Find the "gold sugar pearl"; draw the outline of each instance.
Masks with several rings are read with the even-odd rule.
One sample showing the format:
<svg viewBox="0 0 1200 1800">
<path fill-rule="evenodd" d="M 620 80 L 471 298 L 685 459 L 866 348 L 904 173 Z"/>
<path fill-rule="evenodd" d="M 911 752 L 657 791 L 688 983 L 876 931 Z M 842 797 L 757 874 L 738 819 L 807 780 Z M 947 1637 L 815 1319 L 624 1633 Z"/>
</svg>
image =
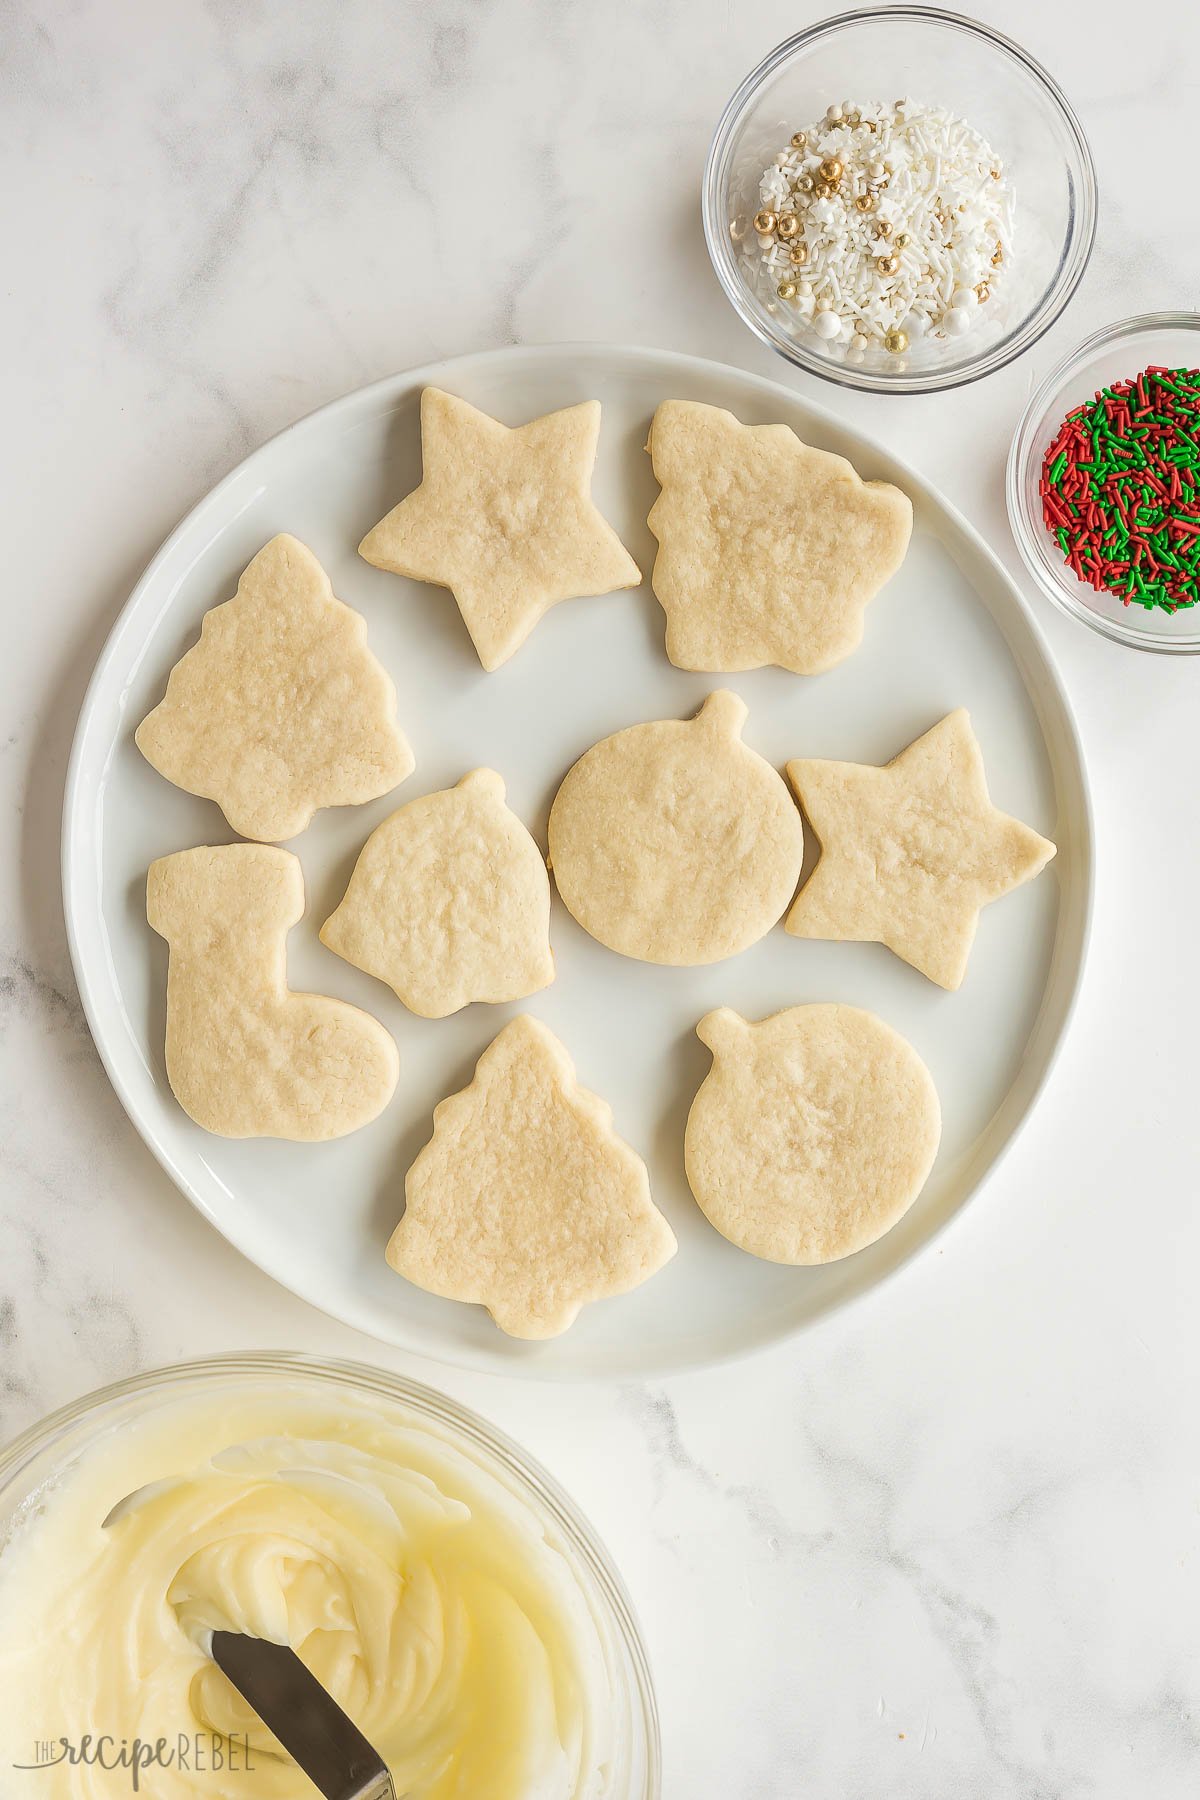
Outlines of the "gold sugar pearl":
<svg viewBox="0 0 1200 1800">
<path fill-rule="evenodd" d="M 893 229 L 891 222 L 885 219 L 877 222 L 874 229 L 876 237 L 881 238 L 887 238 L 891 236 Z"/>
<path fill-rule="evenodd" d="M 885 276 L 890 276 L 896 273 L 899 267 L 899 260 L 895 255 L 888 254 L 878 257 L 876 264 L 879 273 Z"/>
<path fill-rule="evenodd" d="M 844 171 L 842 163 L 837 157 L 825 159 L 820 165 L 819 174 L 822 180 L 831 184 L 835 184 L 841 180 Z"/>
<path fill-rule="evenodd" d="M 777 291 L 780 298 L 786 301 L 793 300 L 797 294 L 797 285 L 793 281 L 785 280 L 778 285 Z"/>
<path fill-rule="evenodd" d="M 886 333 L 884 340 L 884 346 L 887 351 L 897 355 L 903 353 L 908 347 L 908 337 L 902 330 L 894 329 Z"/>
<path fill-rule="evenodd" d="M 792 135 L 790 142 L 793 149 L 800 150 L 806 149 L 807 144 L 807 134 L 803 131 L 798 131 Z"/>
<path fill-rule="evenodd" d="M 818 180 L 814 186 L 813 192 L 818 199 L 826 199 L 832 197 L 836 191 L 835 184 L 824 180 Z"/>
<path fill-rule="evenodd" d="M 757 212 L 753 222 L 755 231 L 760 235 L 767 235 L 773 232 L 776 226 L 777 218 L 776 214 L 767 208 Z"/>
<path fill-rule="evenodd" d="M 806 193 L 811 193 L 814 189 L 814 182 L 813 177 L 809 174 L 804 174 L 799 179 L 796 185 L 799 191 Z"/>
<path fill-rule="evenodd" d="M 875 210 L 877 203 L 875 196 L 869 193 L 862 193 L 856 197 L 855 206 L 860 213 L 870 213 Z"/>
<path fill-rule="evenodd" d="M 1001 180 L 1001 171 L 996 168 L 992 168 L 989 172 L 992 179 L 997 182 Z"/>
<path fill-rule="evenodd" d="M 796 237 L 801 228 L 800 220 L 795 213 L 786 213 L 779 216 L 776 229 L 780 239 L 786 241 Z"/>
<path fill-rule="evenodd" d="M 902 249 L 906 248 L 909 242 L 909 237 L 907 233 L 901 233 L 895 237 L 895 245 L 897 249 Z"/>
<path fill-rule="evenodd" d="M 808 245 L 803 241 L 798 241 L 793 244 L 790 251 L 790 259 L 793 265 L 800 266 L 807 264 L 809 256 Z"/>
</svg>

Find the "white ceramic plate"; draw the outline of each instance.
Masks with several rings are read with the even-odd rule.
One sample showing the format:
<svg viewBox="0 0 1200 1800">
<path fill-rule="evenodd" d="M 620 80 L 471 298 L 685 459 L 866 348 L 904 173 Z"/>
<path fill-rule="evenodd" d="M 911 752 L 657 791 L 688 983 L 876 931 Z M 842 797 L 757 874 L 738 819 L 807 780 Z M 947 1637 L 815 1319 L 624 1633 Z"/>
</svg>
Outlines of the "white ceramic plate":
<svg viewBox="0 0 1200 1800">
<path fill-rule="evenodd" d="M 683 356 L 626 348 L 557 346 L 486 353 L 391 378 L 324 408 L 251 455 L 180 524 L 141 579 L 102 653 L 82 711 L 69 774 L 64 823 L 64 898 L 75 970 L 91 1027 L 114 1085 L 139 1132 L 181 1189 L 241 1252 L 313 1304 L 387 1341 L 442 1360 L 510 1371 L 614 1377 L 689 1366 L 781 1339 L 867 1291 L 921 1248 L 977 1189 L 1029 1111 L 1065 1030 L 1084 959 L 1091 885 L 1090 809 L 1074 724 L 1047 650 L 1006 575 L 976 535 L 914 474 L 798 396 L 767 380 Z M 360 844 L 393 807 L 487 762 L 504 774 L 511 804 L 544 844 L 548 806 L 566 768 L 596 739 L 639 720 L 686 717 L 721 679 L 676 671 L 663 653 L 663 617 L 647 583 L 637 591 L 558 605 L 501 671 L 483 674 L 449 594 L 372 570 L 355 553 L 364 531 L 419 480 L 418 396 L 433 382 L 512 424 L 592 396 L 605 407 L 594 496 L 647 572 L 655 550 L 644 521 L 657 489 L 643 447 L 656 403 L 679 396 L 725 406 L 747 422 L 786 421 L 808 441 L 849 456 L 864 476 L 891 479 L 913 496 L 917 526 L 903 570 L 869 609 L 864 645 L 834 672 L 812 680 L 769 669 L 726 678 L 750 706 L 745 741 L 778 766 L 794 756 L 885 761 L 957 704 L 971 708 L 997 802 L 1058 841 L 1059 855 L 1043 877 L 985 911 L 965 986 L 947 995 L 880 947 L 799 942 L 777 928 L 739 959 L 697 970 L 658 968 L 617 957 L 589 939 L 555 900 L 556 983 L 526 1005 L 565 1041 L 583 1082 L 613 1104 L 618 1131 L 647 1158 L 655 1197 L 679 1235 L 679 1256 L 636 1294 L 588 1307 L 568 1335 L 539 1347 L 506 1340 L 482 1311 L 415 1290 L 384 1264 L 384 1244 L 402 1209 L 403 1173 L 428 1136 L 435 1102 L 465 1083 L 480 1052 L 518 1007 L 474 1006 L 441 1023 L 411 1017 L 388 990 L 320 946 L 316 929 L 342 894 Z M 209 607 L 229 597 L 244 565 L 278 531 L 298 534 L 324 562 L 338 594 L 366 615 L 371 646 L 393 675 L 418 770 L 392 798 L 322 814 L 292 846 L 303 862 L 310 910 L 288 943 L 291 985 L 341 996 L 372 1010 L 398 1038 L 403 1072 L 394 1102 L 372 1126 L 329 1146 L 224 1141 L 195 1127 L 172 1099 L 163 1063 L 165 946 L 144 920 L 144 871 L 157 854 L 232 837 L 215 805 L 175 790 L 141 759 L 131 737 Z M 708 1009 L 727 1003 L 754 1020 L 789 1004 L 838 999 L 874 1009 L 911 1039 L 932 1070 L 942 1099 L 945 1137 L 930 1183 L 902 1223 L 868 1251 L 819 1270 L 774 1267 L 736 1251 L 708 1225 L 690 1198 L 682 1166 L 683 1121 L 709 1060 L 693 1029 Z"/>
</svg>

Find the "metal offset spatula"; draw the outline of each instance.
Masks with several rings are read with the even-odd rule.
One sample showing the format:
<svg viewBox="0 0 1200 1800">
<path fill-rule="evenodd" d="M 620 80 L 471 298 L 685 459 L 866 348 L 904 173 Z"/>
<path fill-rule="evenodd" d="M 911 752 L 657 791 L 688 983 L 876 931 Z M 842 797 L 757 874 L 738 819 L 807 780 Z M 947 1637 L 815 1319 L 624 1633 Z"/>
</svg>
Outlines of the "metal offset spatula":
<svg viewBox="0 0 1200 1800">
<path fill-rule="evenodd" d="M 212 1637 L 211 1658 L 327 1800 L 398 1800 L 392 1779 L 380 1756 L 292 1649 L 246 1635 L 217 1630 Z"/>
</svg>

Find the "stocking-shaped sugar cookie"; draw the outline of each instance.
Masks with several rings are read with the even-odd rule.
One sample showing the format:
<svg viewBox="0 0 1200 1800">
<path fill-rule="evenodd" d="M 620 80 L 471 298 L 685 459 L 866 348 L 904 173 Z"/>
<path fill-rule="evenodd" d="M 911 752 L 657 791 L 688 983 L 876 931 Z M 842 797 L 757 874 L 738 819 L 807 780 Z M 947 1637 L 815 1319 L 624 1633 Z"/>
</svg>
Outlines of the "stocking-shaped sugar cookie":
<svg viewBox="0 0 1200 1800">
<path fill-rule="evenodd" d="M 508 1024 L 481 1056 L 470 1086 L 440 1103 L 434 1112 L 434 1132 L 405 1177 L 406 1211 L 387 1248 L 388 1262 L 411 1282 L 440 1296 L 485 1305 L 501 1329 L 515 1337 L 540 1340 L 564 1332 L 585 1302 L 629 1291 L 660 1269 L 676 1250 L 675 1235 L 651 1201 L 647 1171 L 641 1159 L 614 1132 L 610 1107 L 576 1082 L 573 1065 L 561 1043 L 542 1025 L 525 1014 Z"/>
<path fill-rule="evenodd" d="M 135 742 L 155 768 L 178 787 L 217 802 L 233 830 L 246 837 L 275 843 L 304 831 L 319 807 L 364 803 L 389 792 L 413 770 L 413 754 L 395 722 L 396 698 L 391 678 L 368 649 L 363 617 L 334 597 L 328 577 L 313 554 L 296 539 L 282 534 L 272 539 L 243 572 L 235 597 L 205 614 L 199 641 L 172 669 L 163 701 L 139 725 Z"/>
<path fill-rule="evenodd" d="M 920 1192 L 936 1156 L 941 1130 L 939 1099 L 928 1071 L 911 1044 L 875 1015 L 844 1004 L 795 1006 L 754 1024 L 725 1007 L 703 1017 L 696 1033 L 713 1052 L 714 1064 L 692 1103 L 685 1135 L 685 1167 L 694 1196 L 711 1223 L 735 1245 L 761 1258 L 785 1264 L 817 1264 L 837 1260 L 870 1244 L 896 1223 Z"/>
<path fill-rule="evenodd" d="M 321 941 L 349 962 L 388 983 L 410 1010 L 426 1018 L 443 1018 L 475 1000 L 496 1003 L 527 997 L 547 986 L 555 976 L 549 939 L 550 887 L 544 859 L 523 823 L 506 807 L 504 780 L 491 769 L 476 769 L 454 787 L 414 800 L 393 813 L 367 840 L 340 905 L 321 928 Z"/>
<path fill-rule="evenodd" d="M 845 458 L 807 446 L 784 424 L 745 426 L 727 411 L 697 402 L 666 401 L 655 412 L 649 446 L 662 491 L 648 518 L 659 545 L 651 583 L 667 617 L 666 647 L 670 661 L 685 669 L 728 673 L 773 664 L 807 675 L 828 669 L 852 652 L 862 639 L 865 606 L 899 567 L 910 539 L 913 506 L 901 490 L 881 481 L 864 482 Z"/>
<path fill-rule="evenodd" d="M 803 861 L 803 823 L 781 777 L 770 764 L 740 741 L 747 708 L 738 695 L 723 689 L 710 695 L 694 719 L 658 721 L 623 730 L 593 746 L 569 771 L 553 803 L 549 823 L 550 860 L 558 891 L 574 918 L 597 940 L 627 956 L 662 964 L 697 965 L 732 956 L 762 937 L 779 919 L 796 889 Z"/>
<path fill-rule="evenodd" d="M 305 909 L 300 861 L 287 851 L 259 844 L 194 848 L 160 858 L 150 866 L 147 883 L 148 922 L 170 945 L 167 991 L 166 1062 L 170 1085 L 185 1112 L 205 1129 L 230 1138 L 265 1137 L 318 1141 L 342 1136 L 375 1118 L 393 1094 L 398 1074 L 397 1048 L 389 1034 L 372 1016 L 338 999 L 289 991 L 286 978 L 286 935 Z"/>
</svg>

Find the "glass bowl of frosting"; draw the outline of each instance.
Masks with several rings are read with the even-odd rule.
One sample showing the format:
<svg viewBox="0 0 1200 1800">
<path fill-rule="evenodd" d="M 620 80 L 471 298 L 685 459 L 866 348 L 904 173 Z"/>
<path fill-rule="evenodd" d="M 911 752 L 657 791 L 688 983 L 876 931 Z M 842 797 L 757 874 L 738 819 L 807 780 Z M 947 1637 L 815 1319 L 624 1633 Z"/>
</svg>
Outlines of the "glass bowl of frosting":
<svg viewBox="0 0 1200 1800">
<path fill-rule="evenodd" d="M 20 1771 L 39 1800 L 90 1800 L 137 1787 L 161 1800 L 304 1800 L 312 1788 L 207 1656 L 212 1631 L 223 1628 L 291 1644 L 380 1752 L 405 1800 L 444 1800 L 470 1792 L 496 1800 L 658 1800 L 661 1779 L 657 1714 L 645 1652 L 626 1592 L 604 1549 L 565 1493 L 525 1453 L 482 1420 L 433 1390 L 364 1365 L 263 1353 L 174 1366 L 111 1386 L 57 1412 L 0 1452 L 0 1765 Z"/>
<path fill-rule="evenodd" d="M 1093 160 L 1079 120 L 1053 79 L 1020 46 L 979 22 L 928 7 L 869 8 L 828 18 L 781 43 L 739 84 L 717 126 L 705 170 L 702 219 L 709 252 L 720 283 L 742 320 L 760 339 L 795 366 L 854 389 L 903 393 L 933 392 L 967 383 L 1002 367 L 1038 340 L 1060 314 L 1083 276 L 1094 241 L 1097 199 Z"/>
</svg>

